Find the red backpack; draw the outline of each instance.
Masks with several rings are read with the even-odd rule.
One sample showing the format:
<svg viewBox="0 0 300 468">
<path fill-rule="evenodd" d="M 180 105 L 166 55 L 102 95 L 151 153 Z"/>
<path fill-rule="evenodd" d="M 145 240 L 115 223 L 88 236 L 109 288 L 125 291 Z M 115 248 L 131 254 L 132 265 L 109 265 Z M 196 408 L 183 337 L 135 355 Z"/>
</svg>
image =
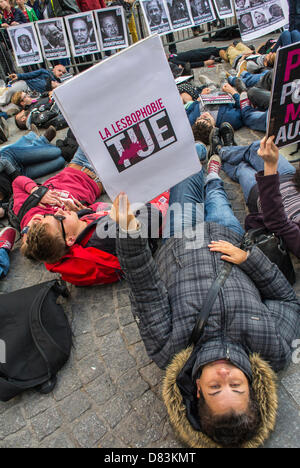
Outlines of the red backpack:
<svg viewBox="0 0 300 468">
<path fill-rule="evenodd" d="M 63 281 L 79 286 L 99 285 L 118 281 L 122 276 L 122 271 L 117 257 L 106 252 L 93 247 L 85 247 L 94 232 L 94 228 L 99 218 L 109 213 L 103 210 L 98 216 L 97 220 L 90 220 L 86 218 L 90 229 L 80 244 L 75 244 L 70 248 L 69 252 L 56 263 L 52 264 L 45 263 L 46 268 L 51 272 L 60 274 Z M 167 210 L 169 197 L 169 192 L 165 192 L 150 202 L 160 210 L 164 219 Z"/>
</svg>

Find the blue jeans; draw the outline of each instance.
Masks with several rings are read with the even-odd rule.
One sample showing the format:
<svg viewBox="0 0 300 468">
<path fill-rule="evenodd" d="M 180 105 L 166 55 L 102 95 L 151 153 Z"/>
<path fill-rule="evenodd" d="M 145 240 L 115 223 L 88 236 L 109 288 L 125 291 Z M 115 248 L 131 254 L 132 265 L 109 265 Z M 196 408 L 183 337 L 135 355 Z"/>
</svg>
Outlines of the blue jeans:
<svg viewBox="0 0 300 468">
<path fill-rule="evenodd" d="M 79 146 L 73 158 L 72 159 L 71 163 L 79 165 L 86 168 L 95 173 L 95 169 L 92 165 L 88 160 L 84 153 Z"/>
<path fill-rule="evenodd" d="M 248 88 L 253 87 L 258 84 L 261 78 L 267 73 L 268 73 L 268 70 L 264 70 L 262 73 L 256 74 L 252 74 L 246 71 L 242 72 L 241 76 L 240 77 L 246 86 Z M 230 76 L 229 78 L 228 76 L 228 82 L 233 86 L 235 86 L 235 84 L 237 77 L 233 76 L 235 77 Z"/>
<path fill-rule="evenodd" d="M 223 147 L 220 152 L 220 156 L 222 160 L 222 168 L 231 179 L 241 185 L 246 203 L 248 202 L 249 195 L 252 189 L 257 182 L 255 176 L 257 172 L 264 170 L 264 162 L 261 157 L 258 156 L 257 152 L 260 145 L 260 140 L 248 146 Z M 279 156 L 278 171 L 280 175 L 291 175 L 295 173 L 296 169 L 281 155 Z"/>
<path fill-rule="evenodd" d="M 292 44 L 299 42 L 300 42 L 300 31 L 296 30 L 292 30 L 294 31 L 286 31 L 282 32 L 280 36 L 277 41 L 277 42 L 272 50 L 272 52 L 276 52 L 279 48 Z"/>
<path fill-rule="evenodd" d="M 267 123 L 268 111 L 263 112 L 261 111 L 255 110 L 252 106 L 248 105 L 241 109 L 242 118 L 244 125 L 250 128 L 250 129 L 260 131 L 265 133 L 266 131 Z"/>
<path fill-rule="evenodd" d="M 169 209 L 165 227 L 163 234 L 163 238 L 168 238 L 202 222 L 214 222 L 227 227 L 240 234 L 244 232 L 240 224 L 233 214 L 227 195 L 224 189 L 223 181 L 217 176 L 206 183 L 205 192 L 204 196 L 204 171 L 202 168 L 198 173 L 193 175 L 171 188 L 170 192 Z M 182 207 L 182 211 L 173 210 L 174 203 Z M 206 149 L 203 144 L 203 155 Z"/>
<path fill-rule="evenodd" d="M 7 250 L 2 248 L 0 250 L 0 279 L 5 276 L 6 276 L 9 270 L 10 265 L 9 254 Z"/>
<path fill-rule="evenodd" d="M 65 161 L 61 155 L 61 151 L 58 147 L 51 145 L 47 139 L 43 136 L 39 137 L 33 132 L 21 137 L 16 143 L 15 143 L 4 148 L 0 151 L 0 171 L 3 170 L 10 174 L 18 170 L 21 174 L 33 179 L 37 178 L 58 170 L 64 167 Z"/>
</svg>

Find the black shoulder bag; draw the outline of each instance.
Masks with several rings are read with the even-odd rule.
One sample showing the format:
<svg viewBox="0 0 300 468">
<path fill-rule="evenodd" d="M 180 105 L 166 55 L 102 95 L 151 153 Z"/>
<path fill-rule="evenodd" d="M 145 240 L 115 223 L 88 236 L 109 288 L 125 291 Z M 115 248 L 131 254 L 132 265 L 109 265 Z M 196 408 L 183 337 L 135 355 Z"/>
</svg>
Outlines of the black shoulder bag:
<svg viewBox="0 0 300 468">
<path fill-rule="evenodd" d="M 250 251 L 256 245 L 269 259 L 272 263 L 276 264 L 292 286 L 296 282 L 296 277 L 293 265 L 289 253 L 286 248 L 283 239 L 277 236 L 273 233 L 268 232 L 265 228 L 259 228 L 255 229 L 250 229 L 244 236 L 241 248 L 246 251 Z"/>
</svg>

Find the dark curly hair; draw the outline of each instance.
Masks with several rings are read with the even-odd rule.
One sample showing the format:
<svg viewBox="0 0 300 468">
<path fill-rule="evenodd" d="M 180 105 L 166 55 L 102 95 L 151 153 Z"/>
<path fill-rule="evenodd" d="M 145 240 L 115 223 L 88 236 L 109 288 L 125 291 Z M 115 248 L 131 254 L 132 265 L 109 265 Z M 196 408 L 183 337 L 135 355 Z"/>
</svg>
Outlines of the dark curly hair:
<svg viewBox="0 0 300 468">
<path fill-rule="evenodd" d="M 250 386 L 249 402 L 248 407 L 245 413 L 237 413 L 232 410 L 226 414 L 222 415 L 214 415 L 206 403 L 201 390 L 200 393 L 200 397 L 198 401 L 198 414 L 202 431 L 215 442 L 220 445 L 227 448 L 236 448 L 240 447 L 245 443 L 253 438 L 257 433 L 262 421 L 261 415 L 258 403 L 257 403 L 253 389 Z"/>
<path fill-rule="evenodd" d="M 199 141 L 205 144 L 205 145 L 209 145 L 209 140 L 210 134 L 212 130 L 214 127 L 211 123 L 206 120 L 202 119 L 196 121 L 192 127 L 192 129 L 195 141 Z"/>
</svg>

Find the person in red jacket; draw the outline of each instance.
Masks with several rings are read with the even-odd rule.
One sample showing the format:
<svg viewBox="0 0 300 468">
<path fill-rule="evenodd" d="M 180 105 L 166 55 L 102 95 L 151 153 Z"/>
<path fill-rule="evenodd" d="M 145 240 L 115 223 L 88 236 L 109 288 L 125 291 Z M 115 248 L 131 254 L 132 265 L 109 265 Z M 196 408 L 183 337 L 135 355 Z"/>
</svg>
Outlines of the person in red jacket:
<svg viewBox="0 0 300 468">
<path fill-rule="evenodd" d="M 47 263 L 46 267 L 49 271 L 61 274 L 62 279 L 76 285 L 91 285 L 107 283 L 118 281 L 121 276 L 121 270 L 115 251 L 116 228 L 115 224 L 108 215 L 110 211 L 110 205 L 105 203 L 94 203 L 101 193 L 102 186 L 93 169 L 79 147 L 72 161 L 67 168 L 45 182 L 41 188 L 33 181 L 25 177 L 18 177 L 13 181 L 14 209 L 15 215 L 21 215 L 20 226 L 23 239 L 21 250 L 26 257 Z M 168 201 L 168 194 L 160 196 L 151 203 L 141 208 L 138 217 L 146 227 L 145 237 L 159 238 L 161 218 L 157 207 L 166 206 Z M 36 196 L 36 205 L 24 213 L 24 202 L 28 199 L 29 195 Z M 84 206 L 83 202 L 89 204 L 88 208 Z"/>
</svg>

